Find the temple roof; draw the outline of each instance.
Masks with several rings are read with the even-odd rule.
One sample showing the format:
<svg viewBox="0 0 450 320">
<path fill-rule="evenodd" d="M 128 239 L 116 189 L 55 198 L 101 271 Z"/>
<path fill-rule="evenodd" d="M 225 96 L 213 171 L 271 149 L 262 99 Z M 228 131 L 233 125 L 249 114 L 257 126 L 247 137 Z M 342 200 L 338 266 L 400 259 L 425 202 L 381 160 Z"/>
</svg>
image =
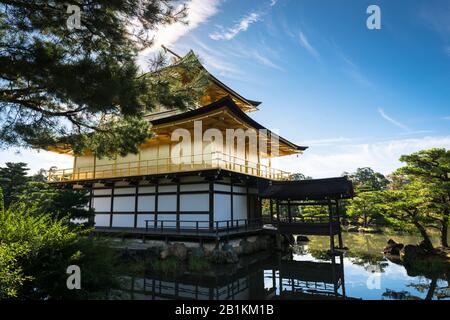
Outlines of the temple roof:
<svg viewBox="0 0 450 320">
<path fill-rule="evenodd" d="M 281 156 L 299 153 L 309 148 L 304 146 L 299 146 L 291 142 L 286 139 L 275 134 L 262 125 L 257 122 L 247 115 L 235 102 L 229 95 L 215 102 L 201 108 L 163 118 L 158 119 L 151 121 L 154 131 L 160 135 L 166 135 L 168 140 L 171 131 L 179 127 L 187 129 L 193 129 L 194 121 L 202 120 L 204 128 L 215 128 L 221 130 L 240 128 L 244 129 L 248 128 L 252 128 L 256 130 L 267 130 L 267 136 L 278 137 L 279 150 L 278 155 Z M 271 151 L 271 142 L 268 140 L 268 147 Z"/>
<path fill-rule="evenodd" d="M 340 199 L 348 199 L 354 197 L 353 183 L 346 177 L 340 177 L 336 178 L 332 178 L 311 180 L 289 181 L 259 181 L 258 189 L 260 197 L 281 200 L 317 200 Z"/>
<path fill-rule="evenodd" d="M 241 95 L 228 86 L 208 71 L 199 60 L 196 54 L 192 50 L 187 54 L 183 57 L 181 57 L 169 50 L 173 54 L 178 58 L 178 61 L 173 64 L 172 67 L 188 59 L 192 61 L 202 70 L 206 71 L 209 79 L 210 84 L 206 91 L 205 95 L 202 99 L 201 103 L 203 106 L 214 102 L 226 96 L 230 96 L 234 101 L 243 111 L 248 112 L 257 111 L 259 106 L 261 102 L 245 98 Z"/>
</svg>

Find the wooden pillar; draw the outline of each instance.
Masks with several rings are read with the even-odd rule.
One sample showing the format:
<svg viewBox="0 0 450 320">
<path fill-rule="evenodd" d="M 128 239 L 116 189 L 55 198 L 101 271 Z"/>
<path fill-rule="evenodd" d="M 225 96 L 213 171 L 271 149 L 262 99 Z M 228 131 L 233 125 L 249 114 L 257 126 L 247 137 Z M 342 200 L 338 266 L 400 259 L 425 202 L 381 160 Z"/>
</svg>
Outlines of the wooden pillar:
<svg viewBox="0 0 450 320">
<path fill-rule="evenodd" d="M 77 180 L 79 179 L 79 175 L 77 176 L 76 174 L 78 170 L 77 169 L 77 156 L 74 156 L 73 168 L 72 179 L 70 180 Z"/>
<path fill-rule="evenodd" d="M 159 181 L 157 180 L 155 184 L 155 199 L 154 216 L 154 228 L 157 229 L 158 225 L 158 209 L 159 191 Z"/>
<path fill-rule="evenodd" d="M 113 217 L 114 201 L 114 197 L 115 183 L 113 183 L 111 191 L 111 195 L 110 212 L 110 228 L 112 228 L 113 222 Z"/>
<path fill-rule="evenodd" d="M 250 201 L 249 192 L 248 181 L 246 184 L 246 199 L 247 207 L 246 220 L 248 221 L 250 218 Z"/>
<path fill-rule="evenodd" d="M 328 200 L 329 221 L 329 226 L 330 244 L 330 251 L 333 255 L 335 246 L 334 241 L 334 233 L 333 222 L 332 205 L 331 200 Z"/>
<path fill-rule="evenodd" d="M 93 179 L 97 178 L 96 177 L 96 160 L 97 158 L 95 153 L 94 156 L 94 162 L 93 175 Z"/>
<path fill-rule="evenodd" d="M 180 181 L 177 179 L 176 204 L 176 226 L 178 232 L 180 229 Z"/>
<path fill-rule="evenodd" d="M 339 248 L 342 249 L 344 248 L 342 235 L 342 231 L 340 217 L 340 213 L 339 200 L 336 200 L 336 216 L 338 227 L 338 234 Z"/>
<path fill-rule="evenodd" d="M 137 228 L 138 212 L 138 208 L 139 190 L 139 183 L 138 181 L 135 190 L 135 195 L 134 212 L 134 228 Z"/>
<path fill-rule="evenodd" d="M 230 215 L 232 223 L 232 227 L 233 226 L 234 216 L 234 201 L 233 197 L 234 198 L 233 194 L 234 190 L 233 185 L 233 181 L 231 181 L 230 189 L 231 191 L 230 197 L 231 205 L 231 210 Z"/>
<path fill-rule="evenodd" d="M 288 213 L 289 223 L 292 223 L 292 218 L 291 207 L 291 203 L 289 198 L 287 202 L 288 209 Z"/>
<path fill-rule="evenodd" d="M 278 198 L 276 201 L 277 220 L 277 222 L 280 223 L 280 206 Z"/>
<path fill-rule="evenodd" d="M 272 224 L 273 222 L 273 200 L 271 199 L 269 200 L 270 212 L 270 220 Z"/>
<path fill-rule="evenodd" d="M 212 179 L 209 183 L 209 228 L 211 232 L 214 228 L 214 183 Z"/>
<path fill-rule="evenodd" d="M 91 185 L 89 193 L 90 194 L 89 199 L 89 211 L 93 210 L 92 209 L 93 190 L 92 189 L 93 185 L 92 187 Z M 94 225 L 95 223 L 95 215 L 90 215 L 88 220 L 89 224 Z"/>
</svg>

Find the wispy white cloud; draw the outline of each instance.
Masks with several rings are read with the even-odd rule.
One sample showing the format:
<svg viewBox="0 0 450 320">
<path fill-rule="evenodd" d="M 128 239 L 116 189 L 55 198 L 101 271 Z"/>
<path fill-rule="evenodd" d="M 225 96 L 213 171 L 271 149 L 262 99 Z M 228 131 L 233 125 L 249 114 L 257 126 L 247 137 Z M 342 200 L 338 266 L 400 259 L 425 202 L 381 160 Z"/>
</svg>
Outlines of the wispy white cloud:
<svg viewBox="0 0 450 320">
<path fill-rule="evenodd" d="M 384 110 L 382 108 L 378 108 L 378 111 L 381 116 L 386 120 L 396 126 L 404 130 L 405 131 L 410 131 L 410 129 L 405 125 L 398 121 L 394 119 L 390 116 L 386 114 Z"/>
<path fill-rule="evenodd" d="M 271 0 L 270 2 L 270 6 L 275 6 L 277 2 L 277 0 Z"/>
<path fill-rule="evenodd" d="M 305 34 L 301 31 L 300 30 L 299 37 L 300 43 L 302 47 L 308 51 L 308 53 L 312 55 L 315 59 L 319 60 L 319 55 L 317 51 L 310 43 L 308 39 Z"/>
<path fill-rule="evenodd" d="M 368 87 L 372 87 L 373 85 L 371 81 L 363 74 L 358 66 L 351 60 L 346 56 L 342 54 L 341 55 L 341 56 L 344 62 L 343 71 L 351 78 L 357 83 L 363 86 Z"/>
<path fill-rule="evenodd" d="M 428 2 L 425 2 L 420 9 L 418 13 L 419 18 L 423 22 L 425 26 L 432 30 L 441 37 L 444 47 L 446 54 L 450 56 L 450 46 L 448 46 L 448 41 L 450 34 L 450 3 L 447 1 L 437 1 L 432 4 Z"/>
<path fill-rule="evenodd" d="M 446 117 L 442 118 L 445 120 L 450 120 L 450 116 L 448 116 Z"/>
<path fill-rule="evenodd" d="M 363 73 L 358 65 L 344 53 L 334 41 L 331 41 L 331 43 L 334 47 L 337 53 L 337 55 L 342 61 L 342 71 L 355 82 L 359 85 L 370 88 L 375 86 L 370 79 Z"/>
<path fill-rule="evenodd" d="M 298 157 L 283 157 L 273 160 L 273 167 L 280 168 L 292 172 L 300 172 L 316 178 L 332 177 L 341 175 L 344 171 L 349 172 L 354 172 L 357 168 L 364 167 L 371 167 L 375 170 L 384 174 L 389 174 L 403 165 L 399 160 L 400 156 L 406 154 L 410 154 L 421 150 L 433 148 L 450 148 L 450 136 L 432 136 L 420 138 L 395 139 L 364 144 L 359 143 L 355 144 L 346 144 L 337 146 L 332 148 L 329 146 L 322 146 L 312 147 L 303 154 Z"/>
<path fill-rule="evenodd" d="M 239 57 L 251 60 L 266 67 L 267 67 L 281 71 L 284 71 L 283 67 L 279 66 L 274 60 L 263 53 L 263 50 L 257 50 L 253 48 L 251 49 L 245 49 L 237 47 L 232 53 L 230 50 L 230 53 L 238 57 Z"/>
<path fill-rule="evenodd" d="M 245 16 L 236 24 L 232 28 L 227 28 L 219 27 L 223 30 L 210 34 L 210 38 L 214 40 L 230 40 L 234 38 L 241 32 L 247 31 L 250 25 L 260 20 L 260 14 L 256 12 L 252 12 Z"/>
<path fill-rule="evenodd" d="M 450 4 L 447 2 L 438 2 L 431 5 L 427 2 L 420 10 L 418 14 L 419 18 L 425 23 L 425 25 L 439 34 L 444 38 L 442 39 L 447 39 L 450 34 L 450 19 L 448 18 L 450 15 Z"/>
<path fill-rule="evenodd" d="M 301 142 L 300 144 L 312 147 L 313 146 L 327 146 L 345 143 L 355 142 L 355 140 L 360 140 L 355 138 L 338 137 L 334 137 L 332 138 L 317 139 L 311 140 L 306 140 Z"/>
<path fill-rule="evenodd" d="M 211 17 L 215 15 L 219 11 L 219 7 L 221 3 L 221 0 L 187 0 L 186 3 L 188 8 L 187 17 L 188 24 L 178 23 L 163 26 L 157 29 L 152 35 L 154 38 L 154 46 L 143 51 L 141 55 L 147 54 L 159 50 L 163 44 L 164 45 L 169 46 L 188 33 L 207 21 Z"/>
<path fill-rule="evenodd" d="M 275 69 L 282 71 L 284 71 L 284 70 L 281 66 L 277 65 L 274 61 L 267 57 L 263 55 L 260 52 L 253 50 L 250 53 L 251 57 L 261 64 L 267 67 Z"/>
<path fill-rule="evenodd" d="M 229 78 L 242 78 L 243 72 L 236 66 L 229 61 L 226 55 L 219 50 L 215 50 L 202 41 L 196 37 L 192 36 L 191 41 L 190 47 L 186 47 L 186 50 L 193 49 L 200 57 L 202 61 L 208 69 L 212 68 L 211 72 L 212 71 L 216 71 L 220 75 L 225 76 Z"/>
</svg>

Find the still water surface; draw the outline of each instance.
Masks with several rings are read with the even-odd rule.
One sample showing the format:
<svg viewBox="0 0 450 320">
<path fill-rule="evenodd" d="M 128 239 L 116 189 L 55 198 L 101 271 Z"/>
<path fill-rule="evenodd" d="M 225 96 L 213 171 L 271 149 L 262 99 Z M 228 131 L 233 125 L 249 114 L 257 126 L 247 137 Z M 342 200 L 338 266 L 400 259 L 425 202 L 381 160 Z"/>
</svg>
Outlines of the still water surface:
<svg viewBox="0 0 450 320">
<path fill-rule="evenodd" d="M 450 277 L 450 270 L 443 270 L 437 274 L 418 274 L 402 266 L 400 261 L 387 259 L 381 252 L 389 238 L 406 244 L 417 243 L 421 240 L 414 236 L 404 236 L 344 234 L 344 243 L 350 250 L 343 256 L 331 258 L 326 255 L 329 243 L 327 237 L 312 237 L 310 242 L 296 244 L 290 254 L 264 253 L 242 259 L 238 265 L 230 266 L 219 266 L 201 273 L 185 273 L 178 277 L 160 275 L 147 270 L 144 274 L 128 274 L 122 278 L 121 290 L 112 290 L 108 295 L 108 299 L 135 299 L 140 300 L 163 299 L 204 299 L 208 300 L 273 299 L 373 299 L 379 300 L 406 299 L 450 299 L 449 281 Z"/>
</svg>

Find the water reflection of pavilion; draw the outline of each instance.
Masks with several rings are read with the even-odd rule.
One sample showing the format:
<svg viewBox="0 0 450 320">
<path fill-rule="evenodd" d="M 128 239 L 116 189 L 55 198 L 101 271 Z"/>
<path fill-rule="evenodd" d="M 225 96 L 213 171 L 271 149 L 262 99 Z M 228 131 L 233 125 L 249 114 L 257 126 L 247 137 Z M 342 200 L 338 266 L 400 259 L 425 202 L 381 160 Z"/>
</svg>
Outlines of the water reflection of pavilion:
<svg viewBox="0 0 450 320">
<path fill-rule="evenodd" d="M 271 258 L 264 259 L 238 269 L 233 274 L 221 275 L 191 275 L 176 279 L 170 277 L 153 275 L 145 277 L 128 276 L 123 278 L 123 287 L 119 290 L 110 291 L 109 298 L 118 297 L 122 299 L 147 300 L 162 300 L 166 299 L 189 300 L 243 300 L 296 299 L 346 299 L 343 263 L 342 257 L 332 257 L 330 262 L 295 261 L 291 256 L 284 256 L 277 259 Z"/>
<path fill-rule="evenodd" d="M 278 265 L 278 276 L 273 268 L 271 275 L 265 272 L 265 277 L 272 280 L 273 284 L 273 288 L 276 288 L 275 294 L 272 298 L 285 299 L 345 299 L 345 284 L 343 262 L 342 255 L 337 257 L 333 255 L 330 262 L 296 261 L 291 258 L 286 260 L 282 259 Z"/>
</svg>

